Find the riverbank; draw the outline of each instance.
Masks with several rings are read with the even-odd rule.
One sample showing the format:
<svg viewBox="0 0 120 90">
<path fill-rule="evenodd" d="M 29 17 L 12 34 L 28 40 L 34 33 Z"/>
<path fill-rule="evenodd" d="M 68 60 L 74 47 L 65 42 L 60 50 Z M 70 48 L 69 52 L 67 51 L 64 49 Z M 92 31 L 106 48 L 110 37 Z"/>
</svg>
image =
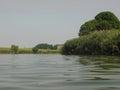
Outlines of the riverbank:
<svg viewBox="0 0 120 90">
<path fill-rule="evenodd" d="M 60 50 L 56 50 L 48 49 L 39 49 L 37 53 L 38 54 L 55 54 L 60 53 Z M 19 48 L 18 52 L 16 53 L 19 54 L 34 54 L 34 51 L 33 53 L 32 48 Z M 11 48 L 5 47 L 0 47 L 0 54 L 12 54 Z"/>
<path fill-rule="evenodd" d="M 100 31 L 96 31 L 92 32 L 87 35 L 80 36 L 79 38 L 74 38 L 76 39 L 69 40 L 65 43 L 63 48 L 62 51 L 63 54 L 72 55 L 82 55 L 80 54 L 84 55 L 82 54 L 87 55 L 120 55 L 120 30 L 102 30 Z"/>
</svg>

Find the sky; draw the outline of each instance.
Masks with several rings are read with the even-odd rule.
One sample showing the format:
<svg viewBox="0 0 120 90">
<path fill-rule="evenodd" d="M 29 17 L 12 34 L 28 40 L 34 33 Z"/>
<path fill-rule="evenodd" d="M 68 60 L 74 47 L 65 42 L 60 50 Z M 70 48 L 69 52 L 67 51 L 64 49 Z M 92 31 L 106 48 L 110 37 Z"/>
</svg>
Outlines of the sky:
<svg viewBox="0 0 120 90">
<path fill-rule="evenodd" d="M 13 44 L 17 45 L 21 47 L 33 47 L 38 44 L 41 43 L 58 44 L 62 44 L 66 42 L 66 40 L 67 40 L 78 37 L 78 33 L 81 25 L 85 22 L 92 19 L 99 13 L 103 11 L 109 11 L 113 12 L 120 20 L 120 0 L 0 0 L 0 47 L 9 47 Z"/>
</svg>

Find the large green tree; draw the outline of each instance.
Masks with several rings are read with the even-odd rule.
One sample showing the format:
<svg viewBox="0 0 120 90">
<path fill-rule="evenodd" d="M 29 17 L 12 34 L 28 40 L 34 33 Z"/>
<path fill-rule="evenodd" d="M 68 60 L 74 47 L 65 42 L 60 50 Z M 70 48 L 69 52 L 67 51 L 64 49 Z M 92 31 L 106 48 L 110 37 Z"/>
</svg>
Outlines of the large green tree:
<svg viewBox="0 0 120 90">
<path fill-rule="evenodd" d="M 79 35 L 83 35 L 87 34 L 92 31 L 96 30 L 97 21 L 95 20 L 91 20 L 86 22 L 82 25 L 81 24 Z"/>
<path fill-rule="evenodd" d="M 97 24 L 96 25 L 96 30 L 111 30 L 112 28 L 111 24 L 107 21 L 105 20 L 102 21 Z"/>
<path fill-rule="evenodd" d="M 116 15 L 111 12 L 107 11 L 108 12 L 102 12 L 95 16 L 95 19 L 99 22 L 106 20 L 110 25 L 111 23 L 112 28 L 116 29 L 120 29 L 120 22 L 118 18 L 116 17 L 118 16 L 114 16 Z"/>
<path fill-rule="evenodd" d="M 89 33 L 92 31 L 99 30 L 107 30 L 116 29 L 120 29 L 120 22 L 118 18 L 111 12 L 107 11 L 108 12 L 102 12 L 96 15 L 95 18 L 95 19 L 85 22 L 83 25 L 81 25 L 79 33 L 79 36 L 88 34 Z"/>
</svg>

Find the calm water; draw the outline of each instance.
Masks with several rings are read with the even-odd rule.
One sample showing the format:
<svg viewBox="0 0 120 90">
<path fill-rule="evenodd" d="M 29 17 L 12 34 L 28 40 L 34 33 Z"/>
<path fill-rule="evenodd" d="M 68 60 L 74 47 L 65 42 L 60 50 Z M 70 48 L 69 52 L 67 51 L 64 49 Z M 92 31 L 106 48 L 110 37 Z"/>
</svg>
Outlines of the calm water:
<svg viewBox="0 0 120 90">
<path fill-rule="evenodd" d="M 42 54 L 44 55 L 0 55 L 0 90 L 120 90 L 120 57 L 110 56 L 71 56 L 55 55 L 45 54 L 47 55 Z"/>
</svg>

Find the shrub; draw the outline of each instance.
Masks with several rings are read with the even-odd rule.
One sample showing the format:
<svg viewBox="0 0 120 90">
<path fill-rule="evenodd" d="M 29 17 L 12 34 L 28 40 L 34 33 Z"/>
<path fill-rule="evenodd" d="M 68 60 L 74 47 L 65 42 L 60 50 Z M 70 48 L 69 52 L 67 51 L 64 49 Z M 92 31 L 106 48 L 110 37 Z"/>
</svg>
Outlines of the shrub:
<svg viewBox="0 0 120 90">
<path fill-rule="evenodd" d="M 96 31 L 89 33 L 91 34 L 85 35 L 75 39 L 69 40 L 65 43 L 63 48 L 62 51 L 63 54 L 99 54 L 114 55 L 119 55 L 120 53 L 120 31 L 118 30 L 107 30 L 109 31 L 104 30 L 102 31 Z"/>
<path fill-rule="evenodd" d="M 34 54 L 38 53 L 38 50 L 40 49 L 36 48 L 32 48 L 32 50 Z"/>
</svg>

